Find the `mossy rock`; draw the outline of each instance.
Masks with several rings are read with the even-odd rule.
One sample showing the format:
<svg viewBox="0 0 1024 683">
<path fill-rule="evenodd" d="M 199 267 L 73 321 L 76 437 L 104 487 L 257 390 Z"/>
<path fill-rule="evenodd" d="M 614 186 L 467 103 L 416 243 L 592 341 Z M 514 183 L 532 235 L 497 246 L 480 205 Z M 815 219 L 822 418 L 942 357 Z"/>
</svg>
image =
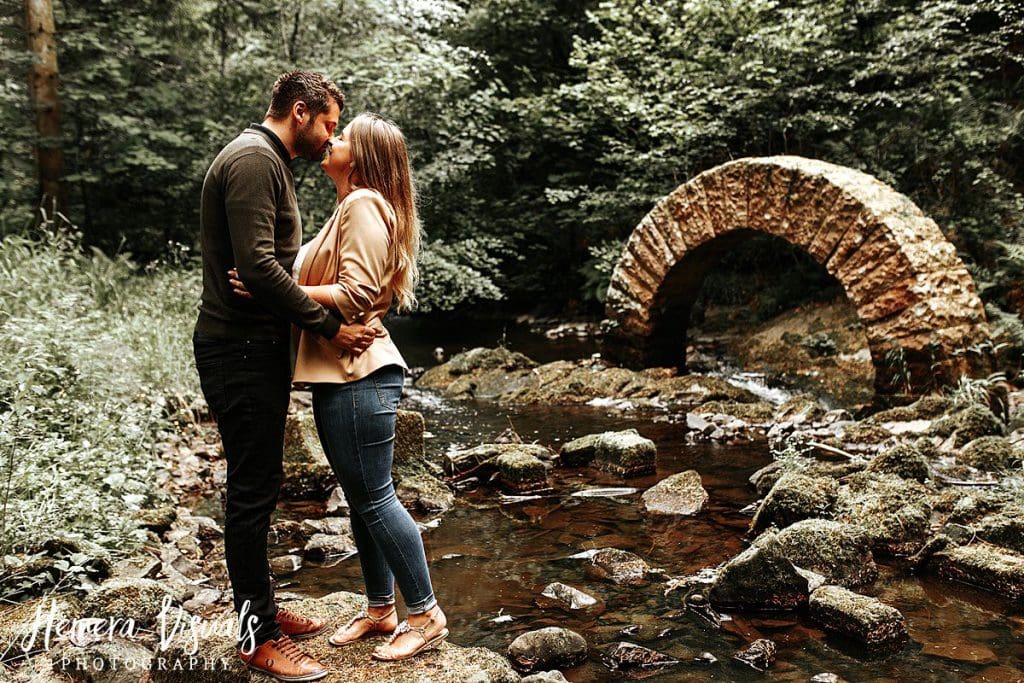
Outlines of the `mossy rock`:
<svg viewBox="0 0 1024 683">
<path fill-rule="evenodd" d="M 756 533 L 773 526 L 784 528 L 795 522 L 808 518 L 831 517 L 838 493 L 838 483 L 832 479 L 825 477 L 813 477 L 796 473 L 788 473 L 779 478 L 766 497 L 757 511 L 751 523 L 751 531 Z"/>
<path fill-rule="evenodd" d="M 812 394 L 802 393 L 792 397 L 780 405 L 774 413 L 774 419 L 780 422 L 787 421 L 794 422 L 813 421 L 822 418 L 827 411 Z"/>
<path fill-rule="evenodd" d="M 1022 453 L 1012 445 L 1006 437 L 996 436 L 983 436 L 973 440 L 964 446 L 956 458 L 958 464 L 967 465 L 984 471 L 1000 471 L 1008 469 L 1022 461 Z"/>
<path fill-rule="evenodd" d="M 911 555 L 922 547 L 927 539 L 932 510 L 928 490 L 919 483 L 889 474 L 865 472 L 851 475 L 848 480 L 848 485 L 841 490 L 836 506 L 835 520 L 857 525 L 863 528 L 871 540 L 873 551 L 891 555 Z"/>
<path fill-rule="evenodd" d="M 923 482 L 929 478 L 930 470 L 927 462 L 915 445 L 907 443 L 902 443 L 884 451 L 873 458 L 865 470 L 869 472 L 892 474 L 904 479 L 910 479 Z"/>
<path fill-rule="evenodd" d="M 810 617 L 829 631 L 854 639 L 873 652 L 894 652 L 900 650 L 909 638 L 904 617 L 899 611 L 875 598 L 858 594 L 838 586 L 823 586 L 811 594 L 808 605 Z"/>
<path fill-rule="evenodd" d="M 798 569 L 785 555 L 778 543 L 774 542 L 775 533 L 770 531 L 762 535 L 759 543 L 751 546 L 737 556 L 726 562 L 717 573 L 708 595 L 714 605 L 726 608 L 751 609 L 792 609 L 806 602 L 811 587 L 807 574 Z"/>
<path fill-rule="evenodd" d="M 703 403 L 693 408 L 691 412 L 702 414 L 723 414 L 732 416 L 751 423 L 767 423 L 773 419 L 775 412 L 775 406 L 767 401 L 742 402 L 734 401 L 720 401 L 716 400 Z"/>
<path fill-rule="evenodd" d="M 954 436 L 954 445 L 959 448 L 972 441 L 981 437 L 1002 435 L 1004 431 L 1004 425 L 988 408 L 979 404 L 972 404 L 935 422 L 933 426 L 933 432 L 943 437 Z"/>
<path fill-rule="evenodd" d="M 450 359 L 447 364 L 447 371 L 455 376 L 464 375 L 478 371 L 499 369 L 509 371 L 525 369 L 531 369 L 537 366 L 536 362 L 521 353 L 512 351 L 503 347 L 488 348 L 478 347 L 459 354 Z"/>
<path fill-rule="evenodd" d="M 947 579 L 971 584 L 1018 601 L 1024 600 L 1024 556 L 984 543 L 973 543 L 969 545 L 951 547 L 936 553 L 929 562 L 929 566 L 940 576 Z"/>
<path fill-rule="evenodd" d="M 64 593 L 51 593 L 51 594 L 31 599 L 24 602 L 0 608 L 0 663 L 29 654 L 44 652 L 44 640 L 40 637 L 35 638 L 31 649 L 26 652 L 23 648 L 29 641 L 23 639 L 30 636 L 36 624 L 37 611 L 42 616 L 44 627 L 51 612 L 55 624 L 74 621 L 84 615 L 84 608 L 81 600 L 72 595 Z"/>
<path fill-rule="evenodd" d="M 547 468 L 544 462 L 531 454 L 520 452 L 510 452 L 498 456 L 495 460 L 495 465 L 498 471 L 498 481 L 503 485 L 517 493 L 528 492 L 533 492 L 550 488 L 547 479 Z"/>
<path fill-rule="evenodd" d="M 871 541 L 864 529 L 856 525 L 821 519 L 807 519 L 795 523 L 777 533 L 775 540 L 784 555 L 797 566 L 822 575 L 829 583 L 847 587 L 859 586 L 873 582 L 878 576 L 878 569 L 871 552 Z"/>
<path fill-rule="evenodd" d="M 104 582 L 88 594 L 84 601 L 84 611 L 88 616 L 105 619 L 109 618 L 134 619 L 138 625 L 153 625 L 163 609 L 165 598 L 169 599 L 169 619 L 173 619 L 175 607 L 178 601 L 178 595 L 171 587 L 153 580 L 142 578 L 115 578 Z"/>
<path fill-rule="evenodd" d="M 978 537 L 993 544 L 1007 548 L 1019 553 L 1024 553 L 1024 507 L 1017 505 L 1011 505 L 997 512 L 990 513 L 974 524 L 975 529 Z"/>
<path fill-rule="evenodd" d="M 905 406 L 900 406 L 877 412 L 868 418 L 872 422 L 876 423 L 891 422 L 901 422 L 936 418 L 942 415 L 953 407 L 953 401 L 945 396 L 935 395 L 928 395 L 920 398 L 912 404 Z"/>
</svg>

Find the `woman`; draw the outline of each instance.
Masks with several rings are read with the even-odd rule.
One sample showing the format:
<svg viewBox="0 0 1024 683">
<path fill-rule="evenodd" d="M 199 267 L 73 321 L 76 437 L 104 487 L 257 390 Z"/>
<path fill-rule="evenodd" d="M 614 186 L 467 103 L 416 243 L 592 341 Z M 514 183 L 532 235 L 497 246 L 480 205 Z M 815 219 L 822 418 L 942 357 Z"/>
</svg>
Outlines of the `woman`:
<svg viewBox="0 0 1024 683">
<path fill-rule="evenodd" d="M 314 334 L 299 332 L 294 382 L 309 383 L 312 387 L 314 419 L 326 455 L 339 480 L 350 507 L 351 523 L 364 578 L 369 607 L 338 630 L 328 642 L 341 647 L 371 634 L 392 633 L 390 640 L 373 651 L 373 658 L 386 661 L 405 659 L 441 642 L 448 634 L 445 616 L 434 598 L 420 533 L 413 519 L 396 498 L 391 476 L 396 415 L 407 365 L 381 321 L 396 297 L 400 310 L 414 307 L 420 230 L 407 151 L 403 135 L 396 125 L 373 114 L 360 114 L 348 124 L 338 138 L 333 139 L 320 167 L 334 180 L 338 194 L 337 208 L 320 233 L 300 250 L 295 267 L 299 286 L 314 300 L 340 313 L 348 324 L 362 323 L 377 330 L 377 336 L 362 354 L 343 353 Z M 396 579 L 406 603 L 408 618 L 399 625 L 395 605 L 394 586 Z M 240 295 L 248 294 L 234 273 L 231 282 Z"/>
</svg>

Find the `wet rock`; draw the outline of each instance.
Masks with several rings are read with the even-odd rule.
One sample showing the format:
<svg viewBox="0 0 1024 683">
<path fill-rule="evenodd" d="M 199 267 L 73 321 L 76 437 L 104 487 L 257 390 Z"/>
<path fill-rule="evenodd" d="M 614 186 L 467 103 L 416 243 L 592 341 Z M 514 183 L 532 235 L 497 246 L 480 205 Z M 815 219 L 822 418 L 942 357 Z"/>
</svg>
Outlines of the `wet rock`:
<svg viewBox="0 0 1024 683">
<path fill-rule="evenodd" d="M 811 586 L 807 573 L 800 570 L 783 555 L 781 547 L 774 541 L 775 532 L 767 532 L 761 536 L 761 542 L 748 548 L 739 555 L 726 562 L 719 571 L 710 589 L 709 598 L 714 605 L 725 608 L 754 609 L 792 609 L 807 601 Z"/>
<path fill-rule="evenodd" d="M 831 517 L 837 497 L 838 485 L 832 478 L 812 477 L 796 473 L 788 473 L 779 478 L 760 506 L 751 523 L 751 531 L 756 533 L 765 529 L 772 525 L 782 528 L 802 519 Z"/>
<path fill-rule="evenodd" d="M 567 629 L 556 627 L 549 627 L 521 634 L 508 647 L 508 657 L 516 667 L 522 671 L 529 672 L 540 669 L 573 667 L 583 661 L 587 655 L 588 649 L 585 639 L 579 634 Z"/>
<path fill-rule="evenodd" d="M 271 558 L 269 563 L 271 571 L 275 577 L 280 577 L 287 576 L 296 572 L 303 567 L 303 560 L 302 556 L 294 554 L 288 554 Z"/>
<path fill-rule="evenodd" d="M 692 413 L 701 414 L 723 414 L 733 416 L 751 423 L 766 423 L 772 420 L 776 409 L 774 405 L 766 401 L 754 401 L 749 403 L 734 401 L 709 401 L 693 408 Z"/>
<path fill-rule="evenodd" d="M 1016 464 L 1020 464 L 1024 453 L 1011 445 L 1007 438 L 999 436 L 982 436 L 967 443 L 956 458 L 958 463 L 966 465 L 987 471 L 999 471 L 1008 469 Z"/>
<path fill-rule="evenodd" d="M 287 546 L 291 548 L 296 548 L 304 546 L 312 534 L 316 532 L 297 521 L 291 520 L 284 520 L 271 525 L 268 536 L 269 543 Z"/>
<path fill-rule="evenodd" d="M 861 527 L 836 521 L 817 519 L 809 519 L 797 522 L 777 533 L 773 538 L 784 556 L 798 567 L 820 574 L 830 583 L 848 587 L 863 585 L 874 581 L 878 576 L 878 569 L 871 552 L 869 537 Z"/>
<path fill-rule="evenodd" d="M 656 447 L 652 441 L 643 437 L 634 429 L 589 435 L 569 442 L 563 445 L 560 452 L 560 457 L 563 463 L 570 466 L 592 465 L 600 469 L 624 476 L 630 476 L 646 474 L 654 471 L 656 456 Z"/>
<path fill-rule="evenodd" d="M 824 416 L 826 411 L 810 393 L 803 393 L 794 396 L 780 405 L 775 412 L 774 419 L 778 422 L 789 422 L 794 425 L 817 420 Z"/>
<path fill-rule="evenodd" d="M 624 585 L 641 585 L 646 583 L 650 568 L 642 558 L 630 552 L 614 548 L 606 548 L 598 551 L 591 558 L 592 567 L 598 576 L 608 579 L 617 584 Z"/>
<path fill-rule="evenodd" d="M 552 671 L 541 672 L 526 676 L 521 679 L 520 683 L 568 683 L 568 681 L 560 671 L 556 670 L 550 670 Z"/>
<path fill-rule="evenodd" d="M 289 413 L 286 420 L 286 426 L 284 448 L 284 462 L 302 462 L 306 463 L 319 462 L 327 463 L 319 438 L 312 413 L 308 411 L 298 411 L 300 412 Z"/>
<path fill-rule="evenodd" d="M 51 621 L 55 624 L 74 621 L 84 615 L 84 608 L 80 599 L 67 594 L 53 593 L 46 596 L 34 598 L 0 609 L 0 663 L 27 655 L 44 651 L 45 641 L 38 637 L 32 642 L 31 635 L 36 623 L 45 624 Z"/>
<path fill-rule="evenodd" d="M 708 498 L 708 494 L 702 486 L 700 475 L 694 469 L 672 475 L 660 481 L 642 494 L 642 500 L 646 511 L 651 513 L 665 515 L 693 515 L 701 511 Z"/>
<path fill-rule="evenodd" d="M 150 668 L 154 653 L 140 644 L 125 638 L 114 637 L 97 641 L 81 647 L 65 643 L 52 650 L 50 656 L 54 671 L 68 676 L 74 681 L 93 683 L 138 683 L 146 671 Z"/>
<path fill-rule="evenodd" d="M 974 543 L 969 545 L 950 547 L 934 554 L 929 565 L 938 575 L 946 579 L 968 583 L 1016 600 L 1024 599 L 1024 556 L 984 543 Z"/>
<path fill-rule="evenodd" d="M 978 537 L 993 544 L 1008 548 L 1019 553 L 1024 553 L 1024 508 L 1018 505 L 1006 507 L 998 512 L 987 515 L 977 522 L 974 529 Z"/>
<path fill-rule="evenodd" d="M 754 641 L 749 645 L 735 654 L 733 658 L 744 663 L 753 668 L 759 671 L 765 671 L 774 663 L 777 650 L 775 643 L 767 639 L 759 639 Z"/>
<path fill-rule="evenodd" d="M 424 472 L 413 476 L 403 476 L 398 482 L 396 489 L 396 495 L 405 506 L 423 512 L 446 511 L 455 505 L 455 495 L 444 482 L 428 473 Z"/>
<path fill-rule="evenodd" d="M 875 652 L 891 652 L 899 650 L 908 639 L 905 621 L 902 614 L 896 609 L 874 598 L 857 594 L 839 586 L 823 586 L 812 593 L 809 602 L 809 611 L 811 618 L 828 630 L 853 639 Z"/>
<path fill-rule="evenodd" d="M 344 495 L 343 489 L 337 485 L 330 494 L 325 504 L 325 510 L 328 515 L 347 515 L 349 508 L 347 500 Z"/>
<path fill-rule="evenodd" d="M 481 370 L 497 370 L 511 371 L 536 367 L 537 363 L 521 353 L 508 350 L 504 347 L 490 348 L 478 347 L 456 355 L 447 364 L 447 371 L 454 376 L 464 375 Z"/>
<path fill-rule="evenodd" d="M 606 651 L 602 659 L 609 668 L 614 671 L 634 671 L 639 670 L 648 671 L 679 664 L 680 661 L 662 653 L 642 646 L 627 642 L 618 642 Z"/>
<path fill-rule="evenodd" d="M 874 450 L 894 440 L 893 434 L 882 426 L 865 421 L 843 425 L 838 435 L 834 438 L 826 440 L 827 444 L 850 450 Z"/>
<path fill-rule="evenodd" d="M 325 500 L 337 484 L 337 479 L 332 469 L 326 462 L 286 462 L 284 464 L 284 472 L 280 495 L 283 500 Z"/>
<path fill-rule="evenodd" d="M 211 606 L 221 601 L 224 597 L 224 593 L 218 589 L 208 587 L 197 590 L 193 596 L 183 602 L 182 606 L 185 611 L 194 614 L 203 613 Z"/>
<path fill-rule="evenodd" d="M 863 528 L 871 540 L 873 551 L 891 555 L 911 555 L 920 549 L 928 535 L 929 524 L 932 511 L 927 489 L 915 482 L 890 475 L 865 472 L 851 475 L 848 480 L 848 485 L 842 489 L 836 507 L 836 520 L 857 525 Z"/>
<path fill-rule="evenodd" d="M 313 535 L 304 547 L 304 554 L 308 559 L 321 560 L 333 557 L 352 555 L 356 550 L 354 539 L 350 529 L 347 533 L 337 534 L 330 534 L 318 533 Z"/>
<path fill-rule="evenodd" d="M 933 432 L 943 437 L 953 436 L 954 446 L 959 448 L 974 440 L 984 436 L 993 436 L 1003 434 L 1003 425 L 988 407 L 978 404 L 972 404 L 937 421 L 933 426 Z"/>
<path fill-rule="evenodd" d="M 867 466 L 865 471 L 892 474 L 905 479 L 910 479 L 922 482 L 928 479 L 930 475 L 930 470 L 927 462 L 915 445 L 906 443 L 902 443 L 886 450 L 875 456 Z"/>
<path fill-rule="evenodd" d="M 597 599 L 578 589 L 559 582 L 554 582 L 545 587 L 540 596 L 548 601 L 540 600 L 542 607 L 549 602 L 571 610 L 587 609 L 597 604 Z"/>
<path fill-rule="evenodd" d="M 115 578 L 104 582 L 88 594 L 84 601 L 84 614 L 91 617 L 104 618 L 134 619 L 138 625 L 152 625 L 164 608 L 166 598 L 170 606 L 178 603 L 178 596 L 174 591 L 163 584 L 150 579 L 138 578 Z"/>
<path fill-rule="evenodd" d="M 782 463 L 776 460 L 754 472 L 748 479 L 749 483 L 754 487 L 758 495 L 762 497 L 766 495 L 785 472 Z"/>
<path fill-rule="evenodd" d="M 505 488 L 515 493 L 529 493 L 548 490 L 551 488 L 547 478 L 547 467 L 543 461 L 531 454 L 520 452 L 509 452 L 498 456 L 494 461 L 497 471 L 497 481 Z"/>
<path fill-rule="evenodd" d="M 544 446 L 537 444 L 505 443 L 489 443 L 466 449 L 456 450 L 445 455 L 443 463 L 444 473 L 450 477 L 459 478 L 473 475 L 483 479 L 496 471 L 497 467 L 496 460 L 499 456 L 511 454 L 520 454 L 529 456 L 545 462 L 553 461 L 554 453 Z"/>
</svg>

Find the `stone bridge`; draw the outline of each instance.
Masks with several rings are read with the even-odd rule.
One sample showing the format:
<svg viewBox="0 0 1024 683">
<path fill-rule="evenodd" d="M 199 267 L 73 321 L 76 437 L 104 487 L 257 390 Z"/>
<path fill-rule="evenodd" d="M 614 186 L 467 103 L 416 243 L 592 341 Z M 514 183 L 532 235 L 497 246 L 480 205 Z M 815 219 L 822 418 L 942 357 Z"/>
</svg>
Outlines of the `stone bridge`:
<svg viewBox="0 0 1024 683">
<path fill-rule="evenodd" d="M 722 255 L 757 232 L 774 235 L 802 248 L 840 282 L 865 328 L 875 371 L 875 391 L 885 394 L 922 391 L 970 371 L 971 355 L 963 350 L 989 336 L 985 313 L 971 277 L 938 226 L 905 196 L 871 176 L 848 168 L 793 155 L 739 159 L 704 172 L 659 201 L 633 232 L 611 278 L 607 296 L 605 356 L 631 367 L 670 366 L 685 368 L 686 330 L 690 311 L 706 275 Z"/>
</svg>

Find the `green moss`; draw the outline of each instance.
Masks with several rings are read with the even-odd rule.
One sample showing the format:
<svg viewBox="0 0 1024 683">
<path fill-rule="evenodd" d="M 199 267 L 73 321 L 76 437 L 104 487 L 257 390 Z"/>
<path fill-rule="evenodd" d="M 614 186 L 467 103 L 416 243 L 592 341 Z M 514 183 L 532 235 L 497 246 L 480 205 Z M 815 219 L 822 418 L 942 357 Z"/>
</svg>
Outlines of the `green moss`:
<svg viewBox="0 0 1024 683">
<path fill-rule="evenodd" d="M 892 474 L 905 479 L 910 479 L 922 482 L 928 479 L 930 473 L 928 465 L 916 446 L 908 443 L 903 443 L 879 453 L 868 465 L 866 471 Z"/>
<path fill-rule="evenodd" d="M 1022 454 L 1010 444 L 1009 440 L 1000 436 L 985 436 L 975 439 L 966 445 L 957 457 L 957 463 L 988 471 L 996 471 L 1005 470 L 1022 460 Z"/>
</svg>

